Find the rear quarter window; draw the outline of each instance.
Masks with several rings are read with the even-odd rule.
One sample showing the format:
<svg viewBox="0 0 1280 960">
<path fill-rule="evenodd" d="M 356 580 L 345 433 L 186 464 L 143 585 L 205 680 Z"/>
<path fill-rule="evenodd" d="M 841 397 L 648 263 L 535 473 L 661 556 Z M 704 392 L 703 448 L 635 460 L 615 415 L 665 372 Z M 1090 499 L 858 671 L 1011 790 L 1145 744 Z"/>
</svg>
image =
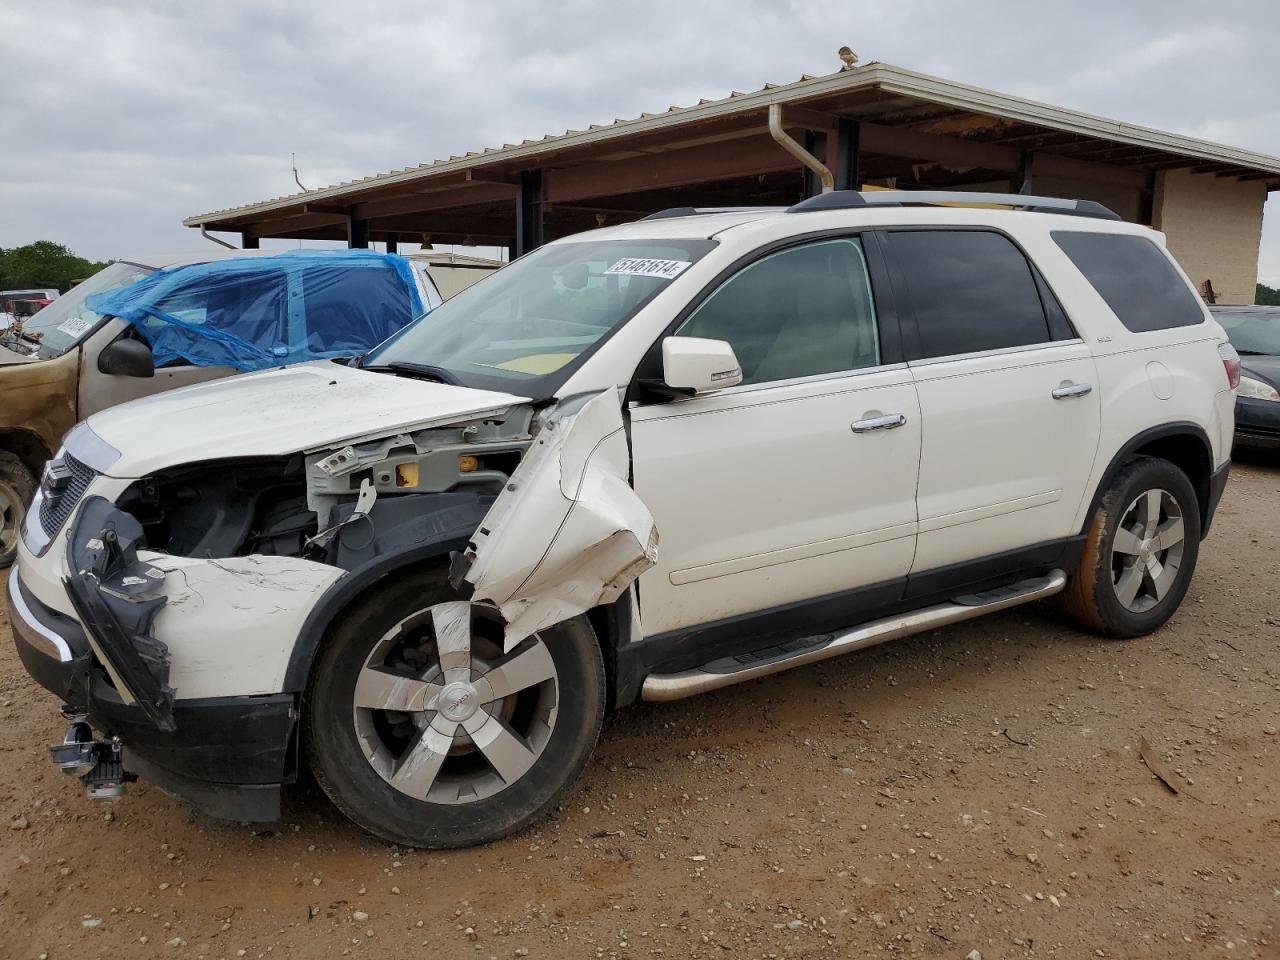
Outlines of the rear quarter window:
<svg viewBox="0 0 1280 960">
<path fill-rule="evenodd" d="M 1199 324 L 1206 319 L 1200 301 L 1166 255 L 1155 243 L 1142 236 L 1076 231 L 1052 231 L 1053 239 L 1108 305 L 1128 331 L 1141 333 Z"/>
</svg>

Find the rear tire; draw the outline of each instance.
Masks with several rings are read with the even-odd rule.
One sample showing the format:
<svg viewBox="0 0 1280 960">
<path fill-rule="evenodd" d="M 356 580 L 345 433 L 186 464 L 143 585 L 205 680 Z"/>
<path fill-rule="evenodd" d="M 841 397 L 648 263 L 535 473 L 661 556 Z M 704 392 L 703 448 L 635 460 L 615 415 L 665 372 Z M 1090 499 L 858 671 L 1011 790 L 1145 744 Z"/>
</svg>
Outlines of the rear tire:
<svg viewBox="0 0 1280 960">
<path fill-rule="evenodd" d="M 400 845 L 429 848 L 461 847 L 492 841 L 525 827 L 550 808 L 588 762 L 604 717 L 606 684 L 602 657 L 594 632 L 583 616 L 542 631 L 504 655 L 501 624 L 491 608 L 458 601 L 439 570 L 408 573 L 362 600 L 339 622 L 316 661 L 304 706 L 304 750 L 319 786 L 348 818 L 369 832 Z"/>
<path fill-rule="evenodd" d="M 15 559 L 21 534 L 22 523 L 37 486 L 37 481 L 19 457 L 6 451 L 0 451 L 0 569 L 8 567 Z"/>
<path fill-rule="evenodd" d="M 1074 574 L 1060 597 L 1060 604 L 1075 621 L 1096 632 L 1124 639 L 1154 632 L 1170 618 L 1185 596 L 1197 562 L 1201 527 L 1199 505 L 1195 490 L 1183 471 L 1167 460 L 1141 456 L 1123 466 L 1108 487 L 1086 530 L 1086 545 Z"/>
</svg>

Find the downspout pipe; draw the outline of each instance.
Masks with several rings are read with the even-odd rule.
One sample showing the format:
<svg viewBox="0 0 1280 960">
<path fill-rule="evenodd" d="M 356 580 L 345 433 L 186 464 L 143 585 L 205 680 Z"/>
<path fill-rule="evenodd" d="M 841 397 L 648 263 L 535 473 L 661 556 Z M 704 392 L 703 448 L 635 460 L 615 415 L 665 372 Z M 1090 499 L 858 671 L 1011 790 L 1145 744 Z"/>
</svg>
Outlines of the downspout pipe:
<svg viewBox="0 0 1280 960">
<path fill-rule="evenodd" d="M 769 106 L 768 117 L 769 131 L 774 140 L 795 157 L 818 177 L 822 185 L 821 193 L 828 193 L 834 191 L 834 177 L 830 170 L 802 145 L 784 131 L 782 123 L 782 105 L 775 103 Z"/>
<path fill-rule="evenodd" d="M 215 237 L 209 234 L 205 225 L 201 223 L 200 232 L 201 236 L 206 239 L 229 249 L 238 249 L 234 245 L 223 240 Z"/>
</svg>

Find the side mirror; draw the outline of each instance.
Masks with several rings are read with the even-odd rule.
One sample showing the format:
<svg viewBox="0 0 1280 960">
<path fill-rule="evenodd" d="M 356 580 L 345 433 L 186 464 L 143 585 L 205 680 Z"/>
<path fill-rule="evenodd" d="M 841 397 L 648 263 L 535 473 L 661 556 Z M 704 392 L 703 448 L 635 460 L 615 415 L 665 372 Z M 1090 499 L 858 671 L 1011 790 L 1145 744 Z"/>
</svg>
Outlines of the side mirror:
<svg viewBox="0 0 1280 960">
<path fill-rule="evenodd" d="M 102 350 L 98 358 L 98 368 L 101 373 L 112 375 L 140 378 L 150 378 L 154 376 L 155 370 L 153 353 L 149 345 L 139 340 L 125 337 L 114 341 Z"/>
<path fill-rule="evenodd" d="M 670 388 L 692 394 L 703 394 L 739 384 L 743 378 L 741 368 L 731 345 L 727 341 L 689 337 L 667 337 L 662 344 L 664 383 Z"/>
</svg>

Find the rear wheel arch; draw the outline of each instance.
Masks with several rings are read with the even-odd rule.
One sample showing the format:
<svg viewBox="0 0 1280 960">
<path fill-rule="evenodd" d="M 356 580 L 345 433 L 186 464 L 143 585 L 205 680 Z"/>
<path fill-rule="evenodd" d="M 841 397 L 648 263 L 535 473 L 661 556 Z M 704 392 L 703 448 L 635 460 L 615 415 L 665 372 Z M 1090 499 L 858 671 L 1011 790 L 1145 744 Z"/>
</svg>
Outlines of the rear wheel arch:
<svg viewBox="0 0 1280 960">
<path fill-rule="evenodd" d="M 1087 534 L 1097 509 L 1119 473 L 1127 464 L 1140 457 L 1152 457 L 1168 461 L 1180 469 L 1187 477 L 1195 491 L 1200 512 L 1201 530 L 1207 529 L 1211 502 L 1210 484 L 1214 468 L 1211 443 L 1207 434 L 1202 428 L 1192 422 L 1177 422 L 1163 425 L 1145 430 L 1127 441 L 1113 457 L 1095 489 L 1081 532 Z"/>
</svg>

